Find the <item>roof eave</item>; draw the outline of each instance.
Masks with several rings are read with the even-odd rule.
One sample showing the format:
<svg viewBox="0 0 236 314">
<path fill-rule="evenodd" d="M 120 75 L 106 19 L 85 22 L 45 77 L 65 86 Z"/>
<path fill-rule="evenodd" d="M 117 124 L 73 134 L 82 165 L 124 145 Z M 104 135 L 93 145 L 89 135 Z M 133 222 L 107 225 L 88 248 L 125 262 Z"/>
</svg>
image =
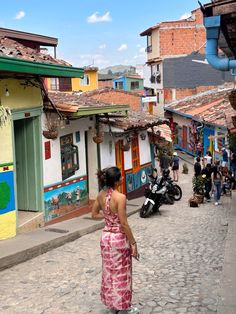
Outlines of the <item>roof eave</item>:
<svg viewBox="0 0 236 314">
<path fill-rule="evenodd" d="M 25 60 L 20 59 L 16 58 L 6 57 L 1 56 L 0 59 L 0 71 L 4 71 L 14 73 L 22 73 L 33 74 L 45 77 L 76 77 L 83 78 L 84 74 L 84 70 L 82 68 L 78 68 L 61 65 L 47 63 L 43 63 Z"/>
<path fill-rule="evenodd" d="M 108 113 L 121 112 L 125 112 L 127 115 L 127 111 L 130 109 L 129 105 L 112 105 L 110 106 L 95 106 L 89 107 L 79 108 L 77 112 L 73 113 L 73 117 L 79 117 L 83 116 L 101 114 Z"/>
</svg>

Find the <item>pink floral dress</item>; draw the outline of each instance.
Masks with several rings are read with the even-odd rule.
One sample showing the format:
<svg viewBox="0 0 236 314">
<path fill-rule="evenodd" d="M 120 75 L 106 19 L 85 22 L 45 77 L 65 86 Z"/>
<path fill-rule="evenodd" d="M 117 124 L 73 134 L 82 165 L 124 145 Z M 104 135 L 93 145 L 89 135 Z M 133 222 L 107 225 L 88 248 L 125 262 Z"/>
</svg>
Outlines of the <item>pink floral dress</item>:
<svg viewBox="0 0 236 314">
<path fill-rule="evenodd" d="M 131 306 L 132 292 L 132 258 L 130 245 L 126 236 L 122 229 L 119 219 L 118 214 L 110 212 L 110 201 L 113 190 L 109 189 L 106 195 L 106 200 L 104 212 L 105 224 L 102 235 L 100 245 L 101 245 L 102 265 L 101 300 L 107 307 L 118 310 L 126 310 Z"/>
</svg>

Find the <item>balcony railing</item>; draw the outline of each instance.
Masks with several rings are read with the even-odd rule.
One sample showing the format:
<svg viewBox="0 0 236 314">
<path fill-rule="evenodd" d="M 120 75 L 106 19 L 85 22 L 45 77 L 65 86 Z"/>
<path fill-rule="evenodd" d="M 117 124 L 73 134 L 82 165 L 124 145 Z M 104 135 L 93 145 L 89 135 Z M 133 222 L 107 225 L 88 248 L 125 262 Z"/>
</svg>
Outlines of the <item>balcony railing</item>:
<svg viewBox="0 0 236 314">
<path fill-rule="evenodd" d="M 152 51 L 152 45 L 148 46 L 147 47 L 145 50 L 147 53 L 151 53 Z"/>
</svg>

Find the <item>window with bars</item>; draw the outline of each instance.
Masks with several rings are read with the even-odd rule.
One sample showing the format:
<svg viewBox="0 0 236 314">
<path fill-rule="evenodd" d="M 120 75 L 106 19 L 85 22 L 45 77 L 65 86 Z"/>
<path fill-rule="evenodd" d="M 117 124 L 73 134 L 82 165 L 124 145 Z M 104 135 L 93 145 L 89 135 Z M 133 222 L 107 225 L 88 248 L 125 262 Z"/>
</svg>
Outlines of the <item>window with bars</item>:
<svg viewBox="0 0 236 314">
<path fill-rule="evenodd" d="M 124 88 L 123 82 L 115 82 L 115 89 L 123 90 Z"/>
<path fill-rule="evenodd" d="M 139 89 L 139 81 L 133 81 L 135 82 L 131 82 L 131 90 Z"/>
<path fill-rule="evenodd" d="M 85 74 L 83 79 L 80 79 L 81 86 L 86 86 L 90 85 L 90 80 L 88 75 L 86 74 Z"/>
<path fill-rule="evenodd" d="M 132 164 L 133 172 L 136 172 L 140 170 L 140 162 L 139 151 L 139 147 L 138 136 L 136 136 L 132 138 L 131 146 L 132 152 Z"/>
<path fill-rule="evenodd" d="M 50 89 L 54 91 L 72 91 L 72 85 L 71 78 L 51 78 L 50 81 Z"/>
</svg>

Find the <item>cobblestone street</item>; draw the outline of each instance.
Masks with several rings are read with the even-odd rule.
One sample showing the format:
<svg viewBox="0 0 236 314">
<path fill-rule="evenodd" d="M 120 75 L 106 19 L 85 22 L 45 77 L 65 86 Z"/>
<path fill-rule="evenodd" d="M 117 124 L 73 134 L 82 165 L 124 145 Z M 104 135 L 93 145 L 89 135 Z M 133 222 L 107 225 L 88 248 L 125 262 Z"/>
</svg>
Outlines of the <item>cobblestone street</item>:
<svg viewBox="0 0 236 314">
<path fill-rule="evenodd" d="M 138 306 L 141 314 L 161 313 L 165 314 L 178 313 L 216 313 L 218 300 L 218 291 L 223 262 L 225 238 L 227 233 L 227 204 L 230 198 L 226 197 L 222 200 L 225 205 L 216 207 L 213 202 L 204 204 L 197 208 L 190 208 L 187 203 L 191 193 L 191 174 L 187 175 L 181 174 L 180 184 L 184 192 L 182 200 L 172 205 L 165 205 L 161 207 L 162 215 L 153 216 L 147 219 L 140 219 L 138 213 L 128 218 L 137 241 L 141 257 L 139 262 L 134 260 L 133 271 L 134 304 Z M 99 243 L 101 232 L 100 230 L 24 263 L 1 272 L 0 297 L 0 313 L 9 314 L 89 314 L 103 314 L 108 313 L 100 301 L 99 291 L 100 289 L 101 263 Z"/>
</svg>

